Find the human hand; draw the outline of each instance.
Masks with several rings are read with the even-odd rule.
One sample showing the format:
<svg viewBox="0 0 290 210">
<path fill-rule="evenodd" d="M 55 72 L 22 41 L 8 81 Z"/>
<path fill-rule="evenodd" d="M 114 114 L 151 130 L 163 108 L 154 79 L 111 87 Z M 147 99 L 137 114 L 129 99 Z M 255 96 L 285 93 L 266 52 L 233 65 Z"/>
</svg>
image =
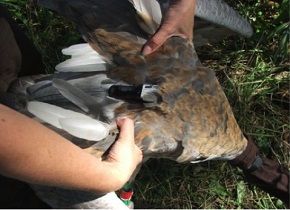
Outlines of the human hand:
<svg viewBox="0 0 290 210">
<path fill-rule="evenodd" d="M 159 29 L 154 35 L 144 46 L 142 53 L 143 55 L 147 55 L 155 51 L 169 38 L 173 36 L 179 36 L 185 38 L 192 39 L 193 37 L 194 16 L 195 12 L 195 0 L 169 0 L 170 5 L 166 13 L 163 21 Z"/>
<path fill-rule="evenodd" d="M 119 137 L 110 150 L 104 162 L 111 166 L 115 170 L 117 170 L 117 176 L 116 178 L 120 179 L 123 184 L 129 179 L 137 166 L 142 160 L 142 153 L 140 149 L 136 145 L 134 141 L 134 125 L 132 120 L 128 118 L 117 118 L 116 121 L 120 131 Z"/>
</svg>

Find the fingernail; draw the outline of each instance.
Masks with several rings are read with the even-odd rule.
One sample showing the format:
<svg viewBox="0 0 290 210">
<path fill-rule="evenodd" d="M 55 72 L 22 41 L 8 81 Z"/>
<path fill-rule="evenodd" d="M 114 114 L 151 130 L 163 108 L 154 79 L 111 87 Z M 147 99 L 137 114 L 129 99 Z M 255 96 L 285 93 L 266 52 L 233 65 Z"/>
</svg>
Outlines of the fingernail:
<svg viewBox="0 0 290 210">
<path fill-rule="evenodd" d="M 142 54 L 143 55 L 145 56 L 151 53 L 152 52 L 152 48 L 150 46 L 146 45 L 143 49 Z"/>
<path fill-rule="evenodd" d="M 124 122 L 127 117 L 117 117 L 116 120 L 117 124 L 122 123 Z"/>
</svg>

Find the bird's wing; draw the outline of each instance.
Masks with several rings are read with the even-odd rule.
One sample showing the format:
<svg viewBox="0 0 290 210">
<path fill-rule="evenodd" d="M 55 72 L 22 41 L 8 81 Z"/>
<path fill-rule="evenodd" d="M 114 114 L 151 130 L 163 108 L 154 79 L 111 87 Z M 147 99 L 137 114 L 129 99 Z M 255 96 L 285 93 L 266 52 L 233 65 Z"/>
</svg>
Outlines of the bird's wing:
<svg viewBox="0 0 290 210">
<path fill-rule="evenodd" d="M 91 0 L 74 1 L 66 0 L 38 0 L 40 5 L 55 11 L 77 23 L 82 34 L 86 36 L 88 32 L 92 32 L 95 28 L 104 28 L 111 31 L 126 33 L 129 39 L 138 41 L 140 43 L 144 44 L 151 35 L 156 32 L 169 5 L 168 0 L 109 0 L 111 1 L 101 0 L 97 1 Z M 225 2 L 221 0 L 196 0 L 194 36 L 194 42 L 195 46 L 200 46 L 209 43 L 219 41 L 229 35 L 234 34 L 238 34 L 245 37 L 249 37 L 254 33 L 249 22 Z M 98 22 L 91 21 L 97 18 Z"/>
<path fill-rule="evenodd" d="M 140 26 L 141 18 L 137 18 L 142 12 L 153 19 L 152 10 L 145 7 L 152 7 L 149 3 L 143 4 L 136 9 L 137 1 L 130 2 L 123 0 L 113 1 L 91 1 L 87 0 L 79 1 L 54 0 L 54 7 L 57 11 L 75 21 L 92 47 L 110 63 L 110 67 L 103 73 L 108 78 L 108 84 L 101 79 L 101 72 L 92 74 L 99 84 L 92 84 L 93 88 L 87 90 L 92 96 L 96 90 L 102 92 L 102 97 L 95 106 L 101 108 L 103 113 L 107 113 L 106 118 L 112 120 L 115 116 L 126 115 L 136 120 L 136 143 L 149 155 L 167 157 L 182 162 L 223 158 L 230 159 L 237 155 L 244 149 L 245 141 L 237 124 L 227 100 L 212 70 L 203 67 L 199 61 L 191 41 L 175 37 L 170 39 L 157 51 L 147 56 L 140 55 L 142 44 L 136 39 L 131 38 L 135 36 L 146 38 L 147 34 Z M 88 87 L 83 83 L 90 82 L 90 77 L 86 77 L 86 73 L 81 75 L 82 82 L 77 81 L 75 85 L 81 87 Z M 73 102 L 78 101 L 88 101 L 82 94 L 77 94 L 77 99 L 66 94 L 66 98 Z M 146 91 L 146 85 L 155 86 L 155 90 Z M 128 94 L 136 94 L 138 98 L 132 101 Z M 219 12 L 228 7 L 218 7 Z M 70 89 L 67 85 L 66 89 L 71 93 Z M 210 10 L 216 7 L 206 7 Z M 100 97 L 98 92 L 94 97 Z M 115 102 L 110 104 L 109 99 Z"/>
<path fill-rule="evenodd" d="M 150 14 L 150 9 L 144 9 L 142 4 L 140 11 L 135 9 L 138 1 L 112 0 L 85 0 L 81 1 L 67 0 L 38 0 L 41 4 L 57 11 L 61 14 L 71 19 L 77 23 L 81 32 L 92 48 L 96 50 L 109 65 L 105 65 L 105 69 L 86 72 L 60 72 L 43 79 L 27 90 L 30 100 L 49 102 L 56 105 L 90 115 L 90 109 L 80 109 L 88 107 L 86 100 L 93 101 L 107 120 L 112 120 L 118 116 L 126 115 L 135 120 L 135 143 L 143 150 L 145 157 L 157 157 L 168 158 L 180 162 L 202 161 L 219 158 L 230 159 L 240 154 L 246 146 L 246 141 L 233 115 L 231 108 L 213 71 L 202 66 L 195 51 L 192 41 L 176 37 L 171 38 L 157 51 L 147 56 L 140 55 L 142 45 L 149 37 L 149 32 L 143 30 L 144 26 L 139 25 L 143 17 L 138 17 L 143 10 Z M 61 87 L 57 85 L 53 86 L 52 78 L 59 78 L 69 83 Z M 102 147 L 107 149 L 112 144 L 104 139 Z M 92 194 L 85 195 L 85 199 L 93 200 Z M 75 91 L 70 85 L 80 89 L 81 91 Z M 57 198 L 54 193 L 52 202 Z M 83 69 L 84 64 L 77 67 Z M 66 194 L 61 193 L 60 197 Z M 151 22 L 147 21 L 144 25 Z M 41 197 L 46 198 L 45 194 Z"/>
<path fill-rule="evenodd" d="M 81 33 L 85 36 L 92 31 L 97 28 L 104 28 L 110 31 L 127 33 L 130 38 L 134 37 L 131 35 L 137 36 L 143 38 L 148 38 L 147 34 L 143 31 L 137 22 L 136 23 L 137 12 L 130 2 L 127 0 L 97 0 L 99 1 L 89 0 L 74 1 L 68 0 L 38 0 L 39 5 L 55 11 L 67 18 L 73 21 L 77 24 L 79 28 Z"/>
<path fill-rule="evenodd" d="M 93 92 L 102 90 L 104 95 L 103 99 L 97 98 L 93 100 L 101 104 L 95 104 L 102 112 L 106 110 L 104 115 L 111 120 L 118 116 L 127 115 L 134 119 L 136 123 L 135 131 L 137 144 L 144 152 L 145 156 L 169 158 L 179 162 L 200 161 L 218 158 L 231 159 L 244 150 L 245 140 L 234 117 L 230 106 L 225 95 L 212 70 L 204 67 L 199 62 L 198 57 L 190 40 L 185 40 L 181 38 L 171 38 L 159 50 L 149 56 L 143 56 L 139 54 L 126 57 L 126 61 L 117 63 L 107 70 L 107 76 L 97 72 L 91 78 L 86 76 L 67 81 L 70 85 L 63 86 L 62 90 L 74 93 L 75 85 L 88 94 L 76 94 L 72 97 L 66 94 L 63 95 L 69 100 L 65 103 L 79 101 L 85 104 L 94 98 Z M 127 89 L 150 85 L 155 85 L 156 89 L 145 93 L 142 99 L 143 88 L 139 94 L 140 100 L 127 100 L 125 91 L 118 97 L 110 94 L 112 87 L 120 87 Z M 105 45 L 118 48 L 115 43 L 122 43 L 124 38 L 115 34 L 114 40 L 108 39 L 98 39 L 99 32 L 96 36 L 101 45 L 105 40 Z M 102 31 L 101 37 L 111 37 L 110 32 Z M 144 98 L 150 98 L 152 104 L 149 108 Z M 116 103 L 112 106 L 105 101 L 110 99 Z M 105 83 L 104 78 L 111 82 Z M 144 66 L 141 72 L 139 66 Z M 111 57 L 123 56 L 119 54 Z M 117 78 L 123 82 L 118 83 Z M 37 100 L 43 100 L 41 96 Z M 59 100 L 51 100 L 55 103 Z"/>
<path fill-rule="evenodd" d="M 195 38 L 200 37 L 209 42 L 213 42 L 218 41 L 223 38 L 227 35 L 234 34 L 238 34 L 244 37 L 249 37 L 253 35 L 253 30 L 251 26 L 248 21 L 244 18 L 224 1 L 222 0 L 196 0 L 196 8 L 195 12 L 198 19 L 195 22 L 195 27 L 194 31 L 195 35 Z M 195 46 L 200 45 L 205 42 L 198 43 L 196 39 Z"/>
</svg>

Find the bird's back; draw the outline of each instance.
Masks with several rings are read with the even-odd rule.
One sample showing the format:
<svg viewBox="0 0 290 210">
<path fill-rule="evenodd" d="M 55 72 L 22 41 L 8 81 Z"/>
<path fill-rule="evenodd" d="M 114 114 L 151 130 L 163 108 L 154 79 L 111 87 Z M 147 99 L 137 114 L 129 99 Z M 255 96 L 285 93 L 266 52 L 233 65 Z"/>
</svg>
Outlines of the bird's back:
<svg viewBox="0 0 290 210">
<path fill-rule="evenodd" d="M 227 99 L 213 71 L 203 66 L 199 61 L 191 40 L 174 37 L 168 40 L 159 50 L 147 56 L 143 56 L 139 53 L 141 49 L 141 46 L 131 47 L 130 43 L 116 46 L 119 52 L 124 52 L 112 57 L 118 57 L 124 53 L 125 54 L 116 60 L 125 61 L 113 67 L 109 70 L 108 74 L 110 78 L 120 79 L 135 87 L 145 86 L 154 87 L 154 91 L 144 92 L 141 101 L 136 102 L 128 101 L 115 109 L 115 116 L 124 115 L 130 116 L 135 119 L 136 127 L 136 142 L 147 156 L 169 158 L 180 162 L 201 161 L 218 158 L 230 159 L 241 153 L 246 145 L 246 141 L 235 119 Z M 112 46 L 116 43 L 126 43 L 120 35 L 119 42 L 116 34 L 115 40 L 108 45 Z M 107 38 L 106 45 L 110 42 Z M 105 37 L 111 37 L 108 33 Z M 94 35 L 98 38 L 98 33 Z"/>
</svg>

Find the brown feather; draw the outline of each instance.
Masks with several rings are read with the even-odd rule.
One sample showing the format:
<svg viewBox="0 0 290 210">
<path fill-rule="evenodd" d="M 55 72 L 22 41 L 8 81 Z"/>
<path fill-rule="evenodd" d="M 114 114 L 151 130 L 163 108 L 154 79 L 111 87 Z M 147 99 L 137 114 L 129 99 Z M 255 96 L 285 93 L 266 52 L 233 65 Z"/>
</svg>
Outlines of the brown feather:
<svg viewBox="0 0 290 210">
<path fill-rule="evenodd" d="M 213 71 L 202 66 L 199 61 L 191 41 L 176 37 L 171 38 L 157 51 L 147 56 L 143 56 L 140 54 L 142 46 L 127 39 L 115 33 L 97 29 L 91 34 L 90 43 L 98 52 L 108 57 L 113 61 L 115 66 L 107 73 L 109 77 L 115 79 L 120 79 L 132 85 L 140 85 L 145 83 L 158 84 L 158 90 L 155 94 L 157 103 L 155 107 L 147 108 L 141 104 L 133 106 L 127 103 L 125 103 L 115 109 L 115 116 L 122 116 L 126 115 L 135 120 L 136 126 L 135 133 L 136 143 L 143 151 L 146 156 L 169 158 L 179 162 L 184 162 L 204 160 L 219 158 L 231 159 L 240 154 L 246 146 L 247 142 L 242 133 L 235 119 L 227 99 Z"/>
</svg>

